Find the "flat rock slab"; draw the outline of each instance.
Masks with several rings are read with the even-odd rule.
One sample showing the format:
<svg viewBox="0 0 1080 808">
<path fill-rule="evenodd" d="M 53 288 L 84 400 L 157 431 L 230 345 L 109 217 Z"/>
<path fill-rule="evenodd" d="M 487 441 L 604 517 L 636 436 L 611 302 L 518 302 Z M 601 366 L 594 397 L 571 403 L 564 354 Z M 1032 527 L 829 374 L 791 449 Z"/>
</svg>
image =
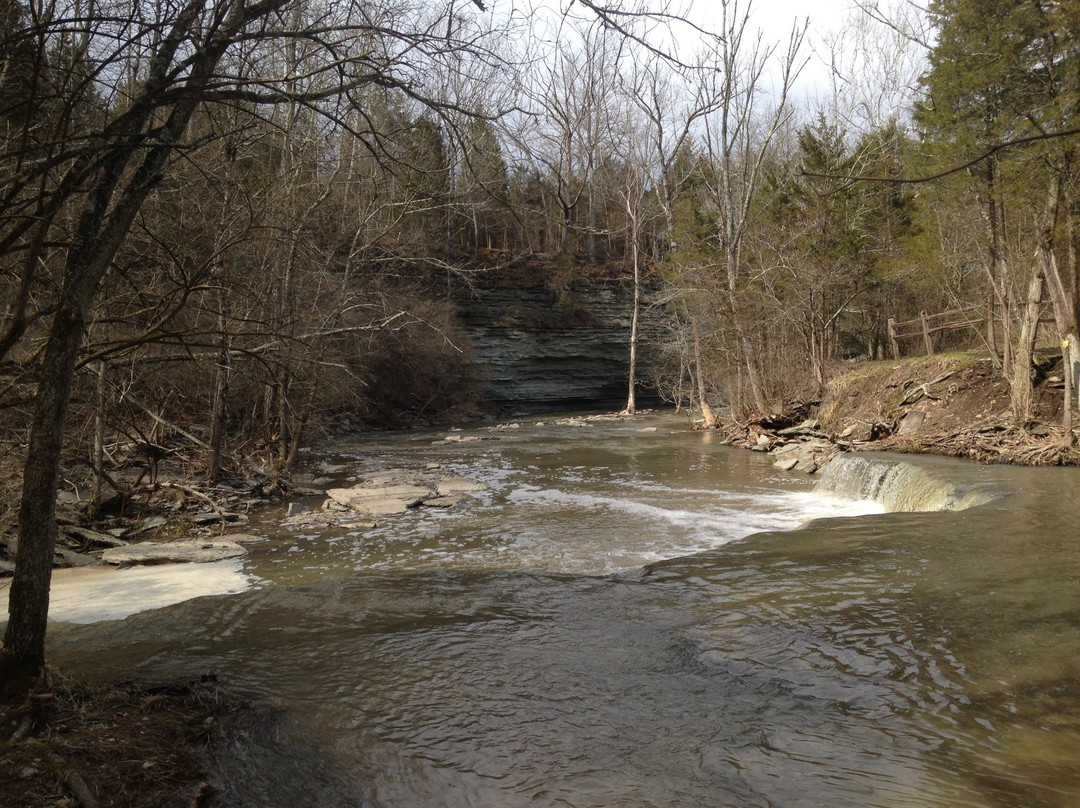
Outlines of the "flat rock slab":
<svg viewBox="0 0 1080 808">
<path fill-rule="evenodd" d="M 123 547 L 129 543 L 118 537 L 79 526 L 67 526 L 61 529 L 62 533 L 66 534 L 74 540 L 83 542 L 90 546 L 111 547 Z"/>
<path fill-rule="evenodd" d="M 451 507 L 467 499 L 467 494 L 487 490 L 488 486 L 483 483 L 461 476 L 398 470 L 388 470 L 368 474 L 351 488 L 333 488 L 326 491 L 328 499 L 323 507 L 325 511 L 347 510 L 375 517 L 388 515 L 401 514 L 422 504 L 427 506 L 441 508 Z"/>
<path fill-rule="evenodd" d="M 348 509 L 371 516 L 393 515 L 406 513 L 410 508 L 419 504 L 431 492 L 404 499 L 394 496 L 378 496 L 378 495 L 355 497 L 348 502 Z"/>
<path fill-rule="evenodd" d="M 431 488 L 406 484 L 376 486 L 365 485 L 346 489 L 329 489 L 326 493 L 331 500 L 339 505 L 351 510 L 375 516 L 403 513 L 427 499 L 434 493 Z"/>
<path fill-rule="evenodd" d="M 57 548 L 54 553 L 54 563 L 59 566 L 70 567 L 82 567 L 94 565 L 98 563 L 97 559 L 93 556 L 80 553 L 64 548 Z"/>
<path fill-rule="evenodd" d="M 210 562 L 242 556 L 247 553 L 247 549 L 237 542 L 218 539 L 190 540 L 170 542 L 147 542 L 120 548 L 111 548 L 104 551 L 102 558 L 104 562 L 112 564 L 131 563 L 196 562 Z"/>
</svg>

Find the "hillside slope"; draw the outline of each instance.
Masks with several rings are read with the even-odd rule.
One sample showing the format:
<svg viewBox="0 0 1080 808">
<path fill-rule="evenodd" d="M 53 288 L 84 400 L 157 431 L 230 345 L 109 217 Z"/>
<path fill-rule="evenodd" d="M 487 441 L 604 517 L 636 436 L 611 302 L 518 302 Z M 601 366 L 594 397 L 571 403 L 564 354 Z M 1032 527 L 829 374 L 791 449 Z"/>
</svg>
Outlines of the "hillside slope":
<svg viewBox="0 0 1080 808">
<path fill-rule="evenodd" d="M 1040 360 L 1036 376 L 1033 422 L 1018 426 L 1011 417 L 1008 386 L 991 360 L 982 351 L 850 364 L 837 371 L 811 414 L 821 422 L 821 430 L 849 448 L 931 453 L 970 458 L 981 461 L 1026 464 L 1080 465 L 1080 453 L 1075 449 L 1066 449 L 1062 427 L 1063 389 L 1060 358 Z M 1080 424 L 1080 413 L 1073 419 Z"/>
</svg>

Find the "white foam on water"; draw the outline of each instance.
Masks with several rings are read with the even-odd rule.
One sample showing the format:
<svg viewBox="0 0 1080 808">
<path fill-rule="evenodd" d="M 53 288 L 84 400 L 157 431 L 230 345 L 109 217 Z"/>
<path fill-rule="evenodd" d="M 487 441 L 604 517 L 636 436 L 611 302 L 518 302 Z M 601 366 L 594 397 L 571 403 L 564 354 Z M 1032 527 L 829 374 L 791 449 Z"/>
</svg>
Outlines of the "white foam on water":
<svg viewBox="0 0 1080 808">
<path fill-rule="evenodd" d="M 884 513 L 888 510 L 881 503 L 868 500 L 858 500 L 836 497 L 814 491 L 794 495 L 801 502 L 805 515 L 804 521 L 822 518 L 848 517 Z"/>
<path fill-rule="evenodd" d="M 116 570 L 104 567 L 54 572 L 50 595 L 49 619 L 74 623 L 89 623 L 121 619 L 138 612 L 174 604 L 200 596 L 234 594 L 252 587 L 257 579 L 242 572 L 241 562 L 236 559 L 207 563 L 165 564 Z"/>
<path fill-rule="evenodd" d="M 510 492 L 507 503 L 549 510 L 553 522 L 564 512 L 578 523 L 574 547 L 558 551 L 561 556 L 579 553 L 579 567 L 589 568 L 591 552 L 598 554 L 594 560 L 605 571 L 612 571 L 605 562 L 615 555 L 620 568 L 710 550 L 757 533 L 792 530 L 812 520 L 827 517 L 856 516 L 883 512 L 878 503 L 819 497 L 809 492 L 779 492 L 769 489 L 734 492 L 676 489 L 664 501 L 684 499 L 688 508 L 666 507 L 630 497 L 601 495 L 530 486 Z M 529 556 L 544 545 L 551 554 L 551 543 L 535 530 L 524 530 L 514 538 L 518 550 Z M 613 543 L 609 532 L 614 528 L 626 531 Z M 582 511 L 593 513 L 592 518 L 580 516 Z"/>
</svg>

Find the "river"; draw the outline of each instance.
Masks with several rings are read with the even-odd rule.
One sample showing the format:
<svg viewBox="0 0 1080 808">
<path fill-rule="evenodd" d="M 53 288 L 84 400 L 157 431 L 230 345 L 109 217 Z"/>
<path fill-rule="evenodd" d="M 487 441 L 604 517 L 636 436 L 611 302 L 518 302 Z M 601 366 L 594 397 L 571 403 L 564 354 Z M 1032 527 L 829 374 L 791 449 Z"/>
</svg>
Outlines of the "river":
<svg viewBox="0 0 1080 808">
<path fill-rule="evenodd" d="M 657 414 L 630 421 L 554 421 L 455 432 L 420 432 L 356 436 L 326 448 L 338 479 L 377 468 L 426 469 L 430 464 L 488 485 L 471 504 L 386 518 L 377 529 L 286 530 L 272 514 L 250 526 L 270 538 L 229 569 L 245 582 L 237 591 L 85 625 L 57 622 L 50 632 L 50 659 L 63 670 L 93 678 L 189 679 L 213 672 L 222 686 L 262 708 L 216 739 L 221 804 L 253 806 L 574 806 L 847 806 L 863 808 L 1050 807 L 1080 805 L 1080 471 L 979 466 L 931 458 L 878 458 L 837 464 L 830 496 L 814 491 L 814 480 L 776 471 L 766 455 L 721 446 L 712 433 L 690 432 L 679 416 Z M 949 507 L 957 510 L 884 511 L 892 508 Z"/>
</svg>

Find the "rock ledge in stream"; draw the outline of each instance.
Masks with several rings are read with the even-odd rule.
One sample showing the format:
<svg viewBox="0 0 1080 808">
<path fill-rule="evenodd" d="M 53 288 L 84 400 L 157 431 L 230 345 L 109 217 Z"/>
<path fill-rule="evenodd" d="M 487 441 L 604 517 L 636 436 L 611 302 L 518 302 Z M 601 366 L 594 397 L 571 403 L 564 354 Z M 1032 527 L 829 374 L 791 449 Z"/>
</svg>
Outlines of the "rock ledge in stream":
<svg viewBox="0 0 1080 808">
<path fill-rule="evenodd" d="M 326 493 L 328 499 L 324 504 L 324 510 L 335 511 L 347 510 L 375 517 L 405 513 L 411 509 L 423 506 L 442 508 L 452 507 L 467 499 L 466 494 L 486 490 L 487 486 L 482 483 L 463 477 L 403 471 L 386 471 L 370 475 L 352 487 L 329 489 Z"/>
<path fill-rule="evenodd" d="M 772 429 L 762 423 L 755 423 L 728 438 L 727 442 L 733 445 L 739 445 L 754 451 L 769 452 L 777 469 L 808 474 L 814 474 L 825 467 L 842 449 L 828 435 L 820 430 L 821 423 L 815 419 L 808 419 L 796 426 L 779 429 Z"/>
<path fill-rule="evenodd" d="M 247 553 L 246 548 L 234 541 L 214 539 L 188 540 L 169 542 L 149 542 L 104 550 L 102 557 L 103 562 L 112 564 L 133 563 L 199 562 L 212 562 L 241 556 Z"/>
</svg>

